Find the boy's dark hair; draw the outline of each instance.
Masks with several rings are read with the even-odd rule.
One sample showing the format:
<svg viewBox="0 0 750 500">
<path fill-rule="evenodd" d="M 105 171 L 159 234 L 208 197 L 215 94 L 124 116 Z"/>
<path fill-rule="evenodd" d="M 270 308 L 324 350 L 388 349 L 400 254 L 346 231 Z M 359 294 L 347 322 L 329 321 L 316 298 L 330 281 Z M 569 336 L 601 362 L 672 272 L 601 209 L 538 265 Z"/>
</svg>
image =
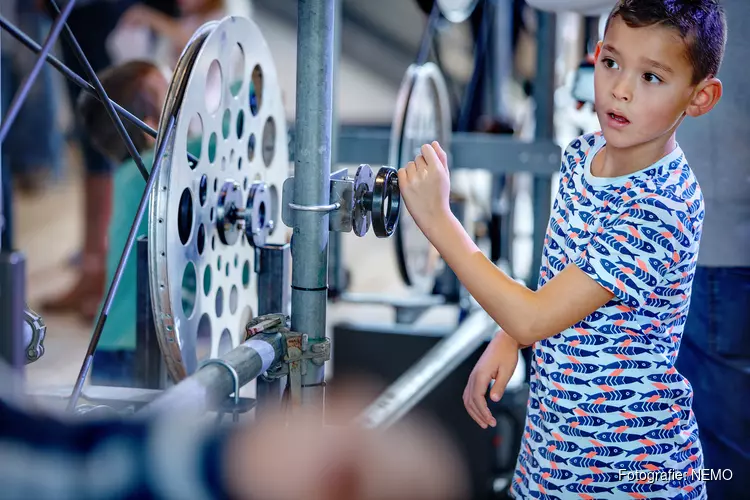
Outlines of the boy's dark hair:
<svg viewBox="0 0 750 500">
<path fill-rule="evenodd" d="M 162 97 L 149 84 L 148 76 L 154 72 L 161 74 L 161 70 L 149 61 L 133 60 L 125 63 L 109 67 L 97 74 L 109 98 L 143 121 L 148 118 L 159 119 L 162 109 Z M 110 159 L 119 162 L 127 160 L 130 156 L 125 144 L 102 103 L 94 96 L 84 91 L 78 101 L 78 111 L 84 128 L 94 147 Z M 121 117 L 122 122 L 139 153 L 145 151 L 149 144 L 149 139 L 141 129 Z"/>
<path fill-rule="evenodd" d="M 693 85 L 706 78 L 716 76 L 719 71 L 724 55 L 727 28 L 724 10 L 718 0 L 620 0 L 610 13 L 605 29 L 605 33 L 613 19 L 619 17 L 631 28 L 647 27 L 659 24 L 677 31 L 686 44 L 688 59 L 693 68 Z"/>
</svg>

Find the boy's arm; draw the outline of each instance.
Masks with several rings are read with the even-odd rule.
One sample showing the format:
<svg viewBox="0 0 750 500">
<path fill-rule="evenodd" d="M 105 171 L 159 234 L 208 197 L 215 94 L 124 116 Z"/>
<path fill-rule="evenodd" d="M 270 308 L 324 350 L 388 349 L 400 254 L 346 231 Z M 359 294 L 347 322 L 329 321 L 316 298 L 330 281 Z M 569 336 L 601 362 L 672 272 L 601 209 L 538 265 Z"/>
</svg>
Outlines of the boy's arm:
<svg viewBox="0 0 750 500">
<path fill-rule="evenodd" d="M 555 335 L 583 319 L 611 300 L 615 295 L 590 277 L 574 264 L 568 266 L 537 291 L 533 291 L 515 281 L 500 270 L 481 252 L 452 213 L 438 219 L 433 226 L 427 228 L 426 235 L 469 292 L 506 333 L 519 343 L 521 347 Z"/>
</svg>

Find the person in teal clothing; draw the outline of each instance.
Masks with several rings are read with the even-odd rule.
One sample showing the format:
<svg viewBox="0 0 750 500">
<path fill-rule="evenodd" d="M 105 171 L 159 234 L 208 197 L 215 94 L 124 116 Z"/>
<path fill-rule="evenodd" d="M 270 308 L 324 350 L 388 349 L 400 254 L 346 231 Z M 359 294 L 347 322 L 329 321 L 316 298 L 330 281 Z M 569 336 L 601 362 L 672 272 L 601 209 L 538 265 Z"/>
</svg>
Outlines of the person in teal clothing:
<svg viewBox="0 0 750 500">
<path fill-rule="evenodd" d="M 111 283 L 125 247 L 128 234 L 135 218 L 145 185 L 142 175 L 126 148 L 103 105 L 91 95 L 84 94 L 78 102 L 78 111 L 94 146 L 101 152 L 119 165 L 114 174 L 113 212 L 108 231 L 109 248 L 106 260 L 107 284 Z M 93 384 L 115 386 L 132 386 L 134 382 L 134 363 L 136 344 L 136 252 L 132 252 L 128 260 L 98 346 L 91 370 L 91 380 Z M 152 127 L 157 128 L 163 104 L 166 98 L 169 83 L 165 72 L 150 62 L 136 60 L 107 68 L 99 76 L 109 97 Z M 148 171 L 153 167 L 155 140 L 128 122 L 124 121 L 125 126 Z M 148 234 L 147 216 L 145 213 L 138 227 L 138 238 Z M 191 145 L 200 147 L 199 143 Z"/>
</svg>

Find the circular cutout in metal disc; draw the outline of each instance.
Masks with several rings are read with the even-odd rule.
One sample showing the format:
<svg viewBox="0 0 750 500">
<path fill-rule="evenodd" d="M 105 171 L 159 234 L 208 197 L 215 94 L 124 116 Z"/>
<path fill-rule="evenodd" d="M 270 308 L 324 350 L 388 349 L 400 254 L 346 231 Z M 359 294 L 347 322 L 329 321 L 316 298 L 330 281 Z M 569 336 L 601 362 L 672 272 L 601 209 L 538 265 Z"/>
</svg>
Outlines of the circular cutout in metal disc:
<svg viewBox="0 0 750 500">
<path fill-rule="evenodd" d="M 238 208 L 243 209 L 253 183 L 263 182 L 272 195 L 264 213 L 276 222 L 266 241 L 277 244 L 285 243 L 287 229 L 280 220 L 280 189 L 289 172 L 289 158 L 286 122 L 275 66 L 269 49 L 258 27 L 247 18 L 230 17 L 201 26 L 187 45 L 177 64 L 161 119 L 157 146 L 164 140 L 165 127 L 170 117 L 175 116 L 175 130 L 166 146 L 162 167 L 151 197 L 149 221 L 149 255 L 151 294 L 157 335 L 170 376 L 176 383 L 194 372 L 205 357 L 215 357 L 240 344 L 246 324 L 257 310 L 257 281 L 253 271 L 255 252 L 242 230 L 234 244 L 226 244 L 217 227 L 220 222 L 220 188 L 229 185 L 237 187 Z M 263 154 L 255 154 L 248 145 L 256 140 L 263 145 Z M 187 160 L 188 149 L 200 159 L 191 169 Z M 186 199 L 191 201 L 190 217 L 185 216 Z"/>
<path fill-rule="evenodd" d="M 431 62 L 420 66 L 411 65 L 408 69 L 398 96 L 397 108 L 392 129 L 389 160 L 392 166 L 400 168 L 420 154 L 420 146 L 437 140 L 445 151 L 449 151 L 452 129 L 450 106 L 446 83 L 438 67 Z M 431 293 L 436 279 L 443 267 L 443 263 L 437 251 L 420 230 L 402 203 L 395 241 L 399 268 L 402 278 L 407 285 L 423 293 Z"/>
<path fill-rule="evenodd" d="M 478 4 L 478 0 L 436 0 L 441 12 L 446 19 L 454 23 L 460 23 L 468 19 Z"/>
<path fill-rule="evenodd" d="M 359 166 L 354 179 L 354 209 L 352 219 L 353 231 L 357 236 L 364 237 L 367 233 L 371 224 L 371 211 L 365 207 L 363 201 L 365 194 L 373 190 L 375 180 L 373 171 L 369 165 L 364 164 Z"/>
</svg>

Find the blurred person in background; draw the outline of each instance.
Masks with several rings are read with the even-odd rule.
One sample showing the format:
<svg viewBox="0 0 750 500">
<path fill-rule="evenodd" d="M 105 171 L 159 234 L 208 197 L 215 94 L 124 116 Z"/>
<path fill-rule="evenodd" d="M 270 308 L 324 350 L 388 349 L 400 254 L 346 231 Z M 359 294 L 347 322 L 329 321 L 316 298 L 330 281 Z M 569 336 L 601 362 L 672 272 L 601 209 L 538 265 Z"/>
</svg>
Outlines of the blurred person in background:
<svg viewBox="0 0 750 500">
<path fill-rule="evenodd" d="M 80 145 L 84 171 L 83 193 L 84 197 L 84 231 L 83 246 L 78 264 L 78 276 L 73 286 L 59 296 L 43 301 L 42 309 L 48 312 L 65 313 L 75 313 L 88 321 L 93 321 L 106 286 L 107 230 L 111 216 L 113 191 L 112 172 L 114 164 L 92 147 L 77 118 L 75 124 L 75 135 Z M 106 40 L 125 11 L 133 4 L 135 0 L 76 0 L 67 23 L 94 71 L 99 71 L 110 65 L 110 57 L 106 49 Z M 64 63 L 74 72 L 88 80 L 86 72 L 69 43 L 60 40 Z M 81 90 L 76 84 L 66 80 L 71 103 L 76 103 Z M 57 0 L 58 7 L 62 9 L 68 0 Z M 49 9 L 48 2 L 39 0 L 44 7 Z"/>
<path fill-rule="evenodd" d="M 44 188 L 50 178 L 59 178 L 61 174 L 61 162 L 63 139 L 62 133 L 57 127 L 57 101 L 51 67 L 45 65 L 41 69 L 2 146 L 2 193 L 4 221 L 2 232 L 2 248 L 13 249 L 13 184 L 24 192 L 35 193 Z M 34 53 L 23 46 L 3 29 L 0 44 L 0 66 L 0 105 L 2 116 L 6 115 L 10 105 L 23 80 L 31 71 L 37 57 Z M 0 14 L 6 19 L 36 41 L 44 40 L 51 24 L 47 18 L 34 3 L 15 0 L 3 0 L 0 4 Z"/>
<path fill-rule="evenodd" d="M 698 120 L 687 118 L 681 126 L 677 138 L 700 184 L 705 204 L 705 217 L 689 312 L 687 316 L 676 368 L 691 384 L 694 394 L 693 410 L 697 419 L 705 461 L 705 469 L 733 471 L 733 479 L 707 481 L 709 498 L 725 499 L 745 497 L 750 489 L 750 477 L 741 473 L 750 466 L 750 415 L 747 411 L 747 399 L 750 395 L 750 253 L 747 248 L 750 243 L 750 132 L 750 102 L 746 96 L 747 70 L 746 63 L 750 54 L 750 32 L 741 25 L 750 20 L 750 3 L 746 0 L 715 0 L 725 9 L 728 34 L 723 64 L 717 76 L 723 85 L 722 99 L 712 112 Z M 548 11 L 573 11 L 592 16 L 607 15 L 618 2 L 614 0 L 526 0 L 530 6 Z M 676 0 L 677 4 L 690 1 Z"/>
</svg>

